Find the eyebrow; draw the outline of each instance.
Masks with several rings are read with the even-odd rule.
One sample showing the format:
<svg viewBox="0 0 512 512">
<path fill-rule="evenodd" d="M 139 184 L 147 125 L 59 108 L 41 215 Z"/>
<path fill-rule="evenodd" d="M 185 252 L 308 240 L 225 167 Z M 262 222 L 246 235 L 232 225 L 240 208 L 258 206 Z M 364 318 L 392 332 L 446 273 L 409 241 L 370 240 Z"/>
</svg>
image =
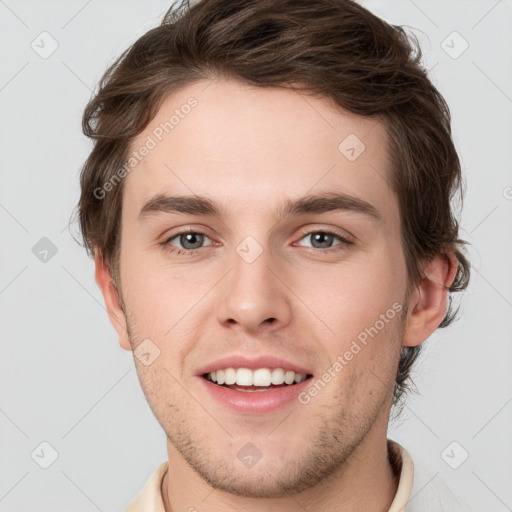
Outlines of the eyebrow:
<svg viewBox="0 0 512 512">
<path fill-rule="evenodd" d="M 299 216 L 309 214 L 318 214 L 339 211 L 351 212 L 363 215 L 374 221 L 382 221 L 382 217 L 376 207 L 362 199 L 345 193 L 325 193 L 314 195 L 309 195 L 293 200 L 288 199 L 277 211 L 280 218 L 287 216 Z M 163 213 L 169 213 L 212 216 L 221 218 L 226 215 L 226 210 L 207 197 L 198 195 L 186 196 L 170 196 L 158 194 L 146 202 L 141 209 L 138 217 L 141 221 L 152 214 Z"/>
</svg>

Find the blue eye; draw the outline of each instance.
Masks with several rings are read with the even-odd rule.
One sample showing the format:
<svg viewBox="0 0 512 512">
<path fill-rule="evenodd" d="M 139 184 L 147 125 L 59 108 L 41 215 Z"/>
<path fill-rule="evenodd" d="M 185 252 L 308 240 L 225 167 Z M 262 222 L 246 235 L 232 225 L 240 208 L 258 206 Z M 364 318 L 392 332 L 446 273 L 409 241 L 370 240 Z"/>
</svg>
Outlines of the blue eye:
<svg viewBox="0 0 512 512">
<path fill-rule="evenodd" d="M 185 253 L 190 254 L 194 254 L 202 245 L 205 239 L 210 239 L 205 234 L 197 232 L 189 231 L 178 233 L 169 238 L 162 243 L 172 252 L 178 250 L 179 254 Z M 177 248 L 172 245 L 170 241 L 177 239 L 182 247 Z"/>
<path fill-rule="evenodd" d="M 178 255 L 192 255 L 205 246 L 203 245 L 206 239 L 212 241 L 205 233 L 190 231 L 184 231 L 175 234 L 160 244 L 169 252 L 173 253 L 177 252 Z M 328 230 L 317 230 L 315 231 L 303 232 L 300 241 L 310 236 L 312 243 L 311 248 L 320 250 L 322 252 L 329 252 L 333 250 L 339 250 L 354 243 L 343 236 Z M 181 245 L 176 247 L 175 243 L 170 243 L 175 240 Z M 336 238 L 340 243 L 332 245 Z"/>
<path fill-rule="evenodd" d="M 330 249 L 339 245 L 350 245 L 352 242 L 338 234 L 330 231 L 320 230 L 318 231 L 312 231 L 305 234 L 302 239 L 310 237 L 313 244 L 317 244 L 320 246 L 311 245 L 312 248 L 321 249 Z M 335 239 L 339 239 L 340 243 L 333 246 L 331 244 Z"/>
</svg>

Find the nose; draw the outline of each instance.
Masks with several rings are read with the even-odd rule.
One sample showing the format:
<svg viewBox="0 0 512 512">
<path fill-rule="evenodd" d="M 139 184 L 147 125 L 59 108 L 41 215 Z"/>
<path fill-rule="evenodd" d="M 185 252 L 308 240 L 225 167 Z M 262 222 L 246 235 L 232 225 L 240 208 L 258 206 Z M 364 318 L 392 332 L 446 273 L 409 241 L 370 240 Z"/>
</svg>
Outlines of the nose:
<svg viewBox="0 0 512 512">
<path fill-rule="evenodd" d="M 231 270 L 221 284 L 218 297 L 219 302 L 217 311 L 219 322 L 226 327 L 236 326 L 244 332 L 253 334 L 264 331 L 273 331 L 288 325 L 291 319 L 291 299 L 293 295 L 286 283 L 287 280 L 282 265 L 278 265 L 268 249 L 264 249 L 257 259 L 251 262 L 245 259 L 235 252 L 230 262 Z"/>
</svg>

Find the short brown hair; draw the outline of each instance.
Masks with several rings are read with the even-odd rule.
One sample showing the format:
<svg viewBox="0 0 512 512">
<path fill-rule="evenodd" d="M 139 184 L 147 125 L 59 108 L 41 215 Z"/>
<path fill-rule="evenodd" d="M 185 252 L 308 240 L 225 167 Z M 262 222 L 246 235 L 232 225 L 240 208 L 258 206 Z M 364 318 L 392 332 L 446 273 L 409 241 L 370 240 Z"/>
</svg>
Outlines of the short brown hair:
<svg viewBox="0 0 512 512">
<path fill-rule="evenodd" d="M 409 38 L 402 27 L 388 24 L 352 0 L 203 0 L 191 6 L 188 0 L 183 0 L 168 10 L 160 25 L 144 34 L 107 69 L 100 82 L 98 90 L 85 108 L 82 123 L 84 134 L 94 140 L 94 146 L 81 171 L 81 195 L 78 206 L 80 227 L 88 253 L 99 252 L 104 258 L 118 287 L 119 241 L 123 182 L 98 199 L 96 191 L 111 179 L 126 160 L 131 141 L 149 124 L 168 94 L 199 80 L 227 77 L 258 87 L 284 87 L 314 94 L 332 100 L 347 111 L 381 120 L 387 130 L 392 171 L 389 183 L 397 196 L 401 218 L 401 230 L 408 282 L 407 296 L 420 283 L 422 265 L 449 248 L 454 249 L 459 265 L 449 292 L 461 291 L 468 286 L 471 266 L 460 250 L 466 242 L 458 238 L 459 225 L 452 212 L 451 199 L 458 192 L 463 200 L 460 162 L 451 136 L 450 113 L 445 100 L 429 79 L 421 63 L 421 48 L 414 34 Z M 408 387 L 409 373 L 421 350 L 421 346 L 402 348 L 393 397 L 394 405 Z M 456 317 L 449 295 L 449 305 L 440 327 L 447 327 Z"/>
</svg>

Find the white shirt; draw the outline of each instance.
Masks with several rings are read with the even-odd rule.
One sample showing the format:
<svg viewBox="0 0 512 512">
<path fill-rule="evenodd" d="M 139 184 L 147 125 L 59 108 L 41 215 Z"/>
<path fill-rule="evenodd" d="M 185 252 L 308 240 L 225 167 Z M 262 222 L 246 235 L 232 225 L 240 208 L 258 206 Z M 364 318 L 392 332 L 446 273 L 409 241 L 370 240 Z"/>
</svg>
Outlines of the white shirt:
<svg viewBox="0 0 512 512">
<path fill-rule="evenodd" d="M 419 473 L 415 476 L 415 470 L 411 456 L 400 444 L 388 439 L 388 448 L 396 457 L 399 462 L 396 469 L 400 472 L 399 484 L 393 501 L 388 512 L 471 512 L 470 508 L 458 500 L 443 482 L 437 477 L 431 480 L 427 485 L 423 484 Z M 143 488 L 127 508 L 126 512 L 165 512 L 161 491 L 162 481 L 168 469 L 168 460 L 160 464 L 152 473 Z"/>
</svg>

